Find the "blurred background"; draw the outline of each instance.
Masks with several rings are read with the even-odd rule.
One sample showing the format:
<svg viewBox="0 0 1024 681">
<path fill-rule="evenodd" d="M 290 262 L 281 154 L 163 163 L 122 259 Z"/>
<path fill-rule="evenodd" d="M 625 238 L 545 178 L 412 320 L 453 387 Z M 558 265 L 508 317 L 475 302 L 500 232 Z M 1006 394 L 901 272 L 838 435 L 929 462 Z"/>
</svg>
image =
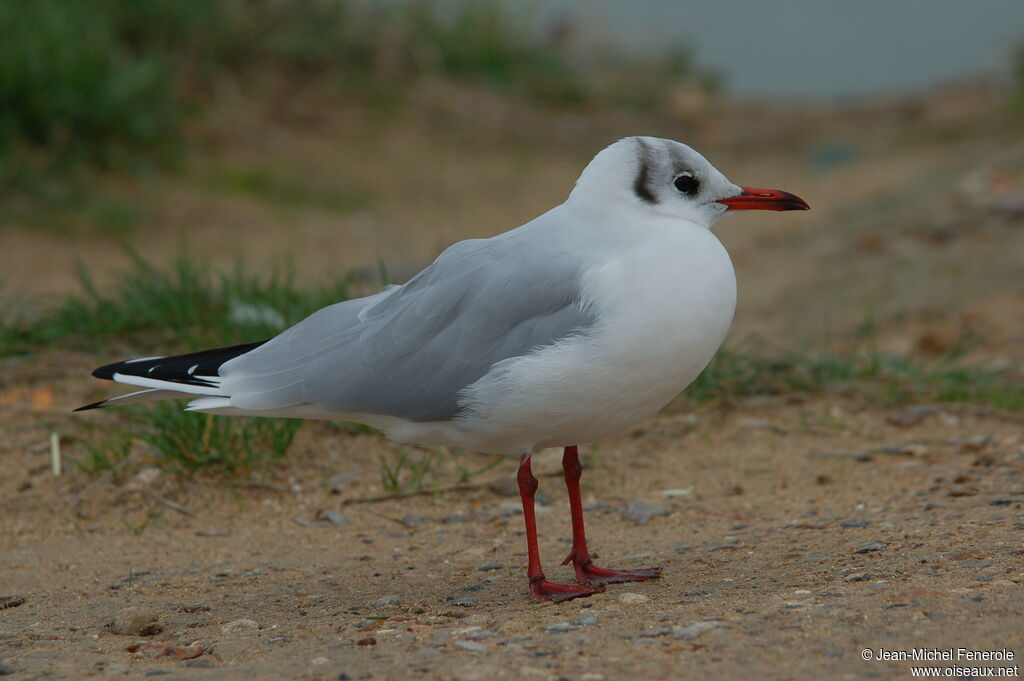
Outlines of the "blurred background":
<svg viewBox="0 0 1024 681">
<path fill-rule="evenodd" d="M 784 188 L 809 200 L 810 214 L 747 215 L 723 221 L 716 230 L 737 263 L 741 301 L 729 347 L 749 345 L 789 352 L 822 347 L 965 361 L 1016 377 L 1024 365 L 1024 51 L 1024 4 L 1011 0 L 830 3 L 796 0 L 768 7 L 738 0 L 711 2 L 564 0 L 544 3 L 443 1 L 275 0 L 82 0 L 6 0 L 0 8 L 0 270 L 4 352 L 18 354 L 56 342 L 83 349 L 112 334 L 132 350 L 147 345 L 134 331 L 187 330 L 190 344 L 275 330 L 323 300 L 296 302 L 293 290 L 358 291 L 405 279 L 458 239 L 495 235 L 560 203 L 592 154 L 623 135 L 654 134 L 689 142 L 738 183 Z M 225 330 L 217 319 L 237 320 L 242 330 Z M 121 320 L 105 330 L 96 317 Z"/>
</svg>

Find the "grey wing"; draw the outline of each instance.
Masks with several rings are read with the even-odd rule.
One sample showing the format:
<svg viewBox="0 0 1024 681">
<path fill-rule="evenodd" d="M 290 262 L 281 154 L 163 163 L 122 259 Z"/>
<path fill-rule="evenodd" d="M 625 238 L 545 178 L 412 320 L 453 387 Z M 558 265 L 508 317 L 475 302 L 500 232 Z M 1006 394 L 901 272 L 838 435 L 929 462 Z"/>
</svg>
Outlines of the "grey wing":
<svg viewBox="0 0 1024 681">
<path fill-rule="evenodd" d="M 403 286 L 392 291 L 326 308 L 263 346 L 237 360 L 222 373 L 233 404 L 245 408 L 271 409 L 306 403 L 332 412 L 386 414 L 414 421 L 448 421 L 459 413 L 461 391 L 486 374 L 494 364 L 589 329 L 594 320 L 580 298 L 581 261 L 572 251 L 546 249 L 522 239 L 498 238 L 459 242 L 444 252 L 434 263 Z"/>
</svg>

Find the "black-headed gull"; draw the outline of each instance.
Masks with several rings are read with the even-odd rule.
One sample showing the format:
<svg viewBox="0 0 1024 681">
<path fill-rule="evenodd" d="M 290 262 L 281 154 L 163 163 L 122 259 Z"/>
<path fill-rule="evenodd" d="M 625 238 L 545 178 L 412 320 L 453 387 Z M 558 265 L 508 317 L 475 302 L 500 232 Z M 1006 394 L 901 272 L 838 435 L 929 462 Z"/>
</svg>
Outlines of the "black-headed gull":
<svg viewBox="0 0 1024 681">
<path fill-rule="evenodd" d="M 720 217 L 732 210 L 807 210 L 807 202 L 787 192 L 736 186 L 691 147 L 666 139 L 630 136 L 602 150 L 585 169 L 565 202 L 526 224 L 492 238 L 457 242 L 407 283 L 370 296 L 330 305 L 268 341 L 166 357 L 130 360 L 100 367 L 92 375 L 146 388 L 81 409 L 171 398 L 189 397 L 188 410 L 208 413 L 350 420 L 370 424 L 398 442 L 461 447 L 488 453 L 522 453 L 518 479 L 526 526 L 530 593 L 534 599 L 558 601 L 593 594 L 607 583 L 656 579 L 660 570 L 608 570 L 592 564 L 585 537 L 579 486 L 581 467 L 576 446 L 619 434 L 654 414 L 674 398 L 705 368 L 724 340 L 735 310 L 736 281 L 729 255 L 710 229 Z M 531 453 L 545 447 L 564 447 L 563 466 L 572 517 L 573 547 L 564 564 L 572 561 L 579 585 L 562 585 L 545 580 L 537 545 Z"/>
</svg>

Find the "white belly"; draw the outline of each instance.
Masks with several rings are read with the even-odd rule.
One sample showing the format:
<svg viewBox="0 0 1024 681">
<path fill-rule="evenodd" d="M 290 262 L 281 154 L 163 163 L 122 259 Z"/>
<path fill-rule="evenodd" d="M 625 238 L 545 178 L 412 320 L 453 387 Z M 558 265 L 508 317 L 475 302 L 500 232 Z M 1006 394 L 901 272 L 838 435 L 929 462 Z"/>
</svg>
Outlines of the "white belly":
<svg viewBox="0 0 1024 681">
<path fill-rule="evenodd" d="M 708 364 L 723 341 L 733 318 L 736 298 L 735 274 L 726 250 L 709 230 L 692 225 L 673 223 L 670 231 L 644 239 L 587 272 L 584 278 L 585 303 L 594 306 L 599 320 L 586 336 L 572 337 L 528 356 L 500 363 L 466 391 L 467 414 L 456 421 L 452 439 L 466 448 L 497 453 L 515 453 L 547 447 L 582 444 L 620 433 L 651 416 L 677 396 Z"/>
</svg>

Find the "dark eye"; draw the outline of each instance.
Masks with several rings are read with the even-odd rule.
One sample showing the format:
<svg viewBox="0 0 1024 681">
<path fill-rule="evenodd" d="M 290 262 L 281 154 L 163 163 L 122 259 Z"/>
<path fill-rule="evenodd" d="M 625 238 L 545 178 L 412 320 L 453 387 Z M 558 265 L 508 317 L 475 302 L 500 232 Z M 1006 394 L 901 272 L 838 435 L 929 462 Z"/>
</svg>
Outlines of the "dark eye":
<svg viewBox="0 0 1024 681">
<path fill-rule="evenodd" d="M 681 193 L 689 196 L 693 196 L 699 191 L 700 185 L 699 181 L 695 178 L 692 172 L 686 171 L 677 176 L 673 183 L 675 188 Z"/>
</svg>

